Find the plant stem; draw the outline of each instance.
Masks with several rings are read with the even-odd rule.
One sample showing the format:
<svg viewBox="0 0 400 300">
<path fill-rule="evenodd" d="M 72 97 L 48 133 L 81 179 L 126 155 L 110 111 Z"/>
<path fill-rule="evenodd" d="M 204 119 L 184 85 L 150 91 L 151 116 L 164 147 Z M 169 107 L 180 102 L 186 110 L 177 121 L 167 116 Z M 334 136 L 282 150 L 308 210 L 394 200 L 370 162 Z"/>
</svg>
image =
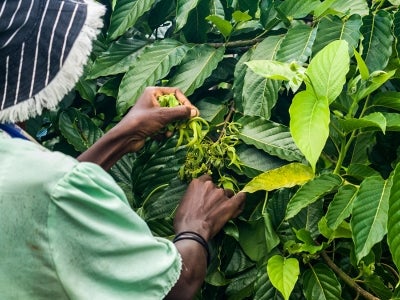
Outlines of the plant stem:
<svg viewBox="0 0 400 300">
<path fill-rule="evenodd" d="M 360 286 L 349 276 L 336 265 L 330 258 L 325 251 L 322 251 L 321 254 L 322 257 L 330 268 L 350 287 L 355 290 L 358 294 L 362 295 L 365 299 L 370 300 L 378 300 L 380 299 L 376 297 L 365 290 Z"/>
</svg>

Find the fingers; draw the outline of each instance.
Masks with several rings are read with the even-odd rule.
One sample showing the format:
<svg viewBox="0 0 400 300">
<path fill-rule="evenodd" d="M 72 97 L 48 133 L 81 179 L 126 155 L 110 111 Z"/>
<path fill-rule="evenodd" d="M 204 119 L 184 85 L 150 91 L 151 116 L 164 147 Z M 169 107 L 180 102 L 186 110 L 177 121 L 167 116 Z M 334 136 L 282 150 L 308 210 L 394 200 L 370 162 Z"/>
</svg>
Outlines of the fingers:
<svg viewBox="0 0 400 300">
<path fill-rule="evenodd" d="M 211 181 L 212 181 L 212 177 L 208 174 L 204 174 L 199 177 L 197 179 L 202 182 Z"/>
<path fill-rule="evenodd" d="M 232 218 L 235 218 L 243 211 L 246 197 L 246 193 L 242 192 L 240 192 L 238 193 L 229 199 L 229 203 L 232 207 L 233 209 L 232 213 Z"/>
</svg>

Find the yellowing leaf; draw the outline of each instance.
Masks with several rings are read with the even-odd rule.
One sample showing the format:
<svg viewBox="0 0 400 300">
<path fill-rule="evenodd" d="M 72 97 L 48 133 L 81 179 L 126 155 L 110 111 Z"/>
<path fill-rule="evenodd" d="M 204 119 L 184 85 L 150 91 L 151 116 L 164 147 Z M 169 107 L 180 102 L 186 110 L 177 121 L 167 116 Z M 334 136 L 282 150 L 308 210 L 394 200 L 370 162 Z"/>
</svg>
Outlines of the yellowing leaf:
<svg viewBox="0 0 400 300">
<path fill-rule="evenodd" d="M 269 191 L 277 189 L 286 187 L 287 188 L 292 187 L 296 185 L 300 185 L 305 183 L 314 177 L 314 173 L 310 167 L 300 163 L 293 163 L 265 172 L 259 175 L 254 178 L 244 187 L 242 191 L 252 193 L 261 190 Z"/>
</svg>

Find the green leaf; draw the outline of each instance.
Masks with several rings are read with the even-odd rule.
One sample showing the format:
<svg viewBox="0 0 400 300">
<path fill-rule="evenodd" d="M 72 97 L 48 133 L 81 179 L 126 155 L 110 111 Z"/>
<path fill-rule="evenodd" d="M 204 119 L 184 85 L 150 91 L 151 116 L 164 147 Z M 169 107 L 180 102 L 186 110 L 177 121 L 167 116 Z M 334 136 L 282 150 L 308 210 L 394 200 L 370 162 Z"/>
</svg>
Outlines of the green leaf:
<svg viewBox="0 0 400 300">
<path fill-rule="evenodd" d="M 199 0 L 177 0 L 176 9 L 177 10 L 176 15 L 176 25 L 175 32 L 176 32 L 182 29 L 186 24 L 190 13 L 198 4 Z"/>
<path fill-rule="evenodd" d="M 301 161 L 303 158 L 299 150 L 294 143 L 287 127 L 264 119 L 259 117 L 251 117 L 245 116 L 236 121 L 243 126 L 239 129 L 238 137 L 246 144 L 253 145 L 257 148 L 266 152 L 271 155 L 274 155 L 282 159 L 289 161 Z"/>
<path fill-rule="evenodd" d="M 354 118 L 350 119 L 339 119 L 339 122 L 341 126 L 345 133 L 348 133 L 358 129 L 373 127 L 379 128 L 383 133 L 385 133 L 387 125 L 386 119 L 383 114 L 379 112 L 375 112 L 365 116 L 359 119 Z"/>
<path fill-rule="evenodd" d="M 261 174 L 254 178 L 248 183 L 244 187 L 241 191 L 252 193 L 261 190 L 270 191 L 281 188 L 288 188 L 292 187 L 296 185 L 301 185 L 305 183 L 314 177 L 314 174 L 311 168 L 302 164 L 298 163 L 292 163 L 287 165 L 271 170 Z"/>
<path fill-rule="evenodd" d="M 387 226 L 387 240 L 392 257 L 395 264 L 398 270 L 400 270 L 400 200 L 400 164 L 397 164 L 395 169 L 393 173 L 393 185 L 390 192 L 389 203 L 388 217 Z"/>
<path fill-rule="evenodd" d="M 372 104 L 375 106 L 380 106 L 400 111 L 400 92 L 393 91 L 390 91 L 386 92 L 382 92 L 378 93 L 372 97 Z"/>
<path fill-rule="evenodd" d="M 272 60 L 251 60 L 245 64 L 255 73 L 266 78 L 277 80 L 284 80 L 289 82 L 289 84 L 293 91 L 296 91 L 300 86 L 303 81 L 305 69 L 296 63 L 294 62 L 288 63 L 284 63 Z"/>
<path fill-rule="evenodd" d="M 233 18 L 235 22 L 239 23 L 240 22 L 245 22 L 251 20 L 252 18 L 248 13 L 240 11 L 234 11 L 232 15 L 232 19 Z"/>
<path fill-rule="evenodd" d="M 282 166 L 287 163 L 287 162 L 280 159 L 276 157 L 268 155 L 263 151 L 249 145 L 241 144 L 236 147 L 236 154 L 238 155 L 241 162 L 243 164 L 238 172 L 239 174 L 244 173 L 247 177 L 252 178 L 268 170 L 274 169 Z"/>
<path fill-rule="evenodd" d="M 394 70 L 388 72 L 380 71 L 376 71 L 370 74 L 368 81 L 363 84 L 357 91 L 356 95 L 352 97 L 354 97 L 355 101 L 359 102 L 358 101 L 366 97 L 379 88 L 390 79 L 392 78 L 396 71 Z"/>
<path fill-rule="evenodd" d="M 352 209 L 354 200 L 356 196 L 358 190 L 356 186 L 349 184 L 340 187 L 338 191 L 335 195 L 333 199 L 330 203 L 328 207 L 327 214 L 326 213 L 327 224 L 331 229 L 335 230 L 344 220 L 350 216 Z"/>
<path fill-rule="evenodd" d="M 92 121 L 87 115 L 83 114 L 78 110 L 74 108 L 70 108 L 60 113 L 59 124 L 59 128 L 62 134 L 67 140 L 77 151 L 82 152 L 86 150 L 96 142 L 103 134 L 102 130 L 95 125 Z"/>
<path fill-rule="evenodd" d="M 311 85 L 306 88 L 312 90 L 318 99 L 327 99 L 330 105 L 338 96 L 341 92 L 346 81 L 346 74 L 348 73 L 349 69 L 350 58 L 348 52 L 348 43 L 343 40 L 339 40 L 330 43 L 319 52 L 317 54 L 311 61 L 307 69 L 306 73 L 308 77 Z"/>
<path fill-rule="evenodd" d="M 370 76 L 368 68 L 365 62 L 362 57 L 359 53 L 358 51 L 354 50 L 354 54 L 357 62 L 357 66 L 359 70 L 361 77 L 362 80 L 368 80 L 369 76 Z"/>
<path fill-rule="evenodd" d="M 392 31 L 392 26 L 393 22 L 390 13 L 380 9 L 376 14 L 371 14 L 363 18 L 363 24 L 361 28 L 361 32 L 364 37 L 362 41 L 363 51 L 362 55 L 371 73 L 378 70 L 384 70 L 388 62 L 392 52 L 392 44 L 393 40 Z"/>
<path fill-rule="evenodd" d="M 223 58 L 223 56 L 226 48 L 222 47 L 215 49 L 207 45 L 197 45 L 188 51 L 182 64 L 177 68 L 175 76 L 169 81 L 168 85 L 179 87 L 186 96 L 190 96 L 196 89 L 202 85 Z"/>
<path fill-rule="evenodd" d="M 205 98 L 197 102 L 196 101 L 196 106 L 200 112 L 200 116 L 208 122 L 214 124 L 218 124 L 223 122 L 224 121 L 224 117 L 228 111 L 228 109 L 225 105 L 218 102 L 218 99 L 210 98 Z"/>
<path fill-rule="evenodd" d="M 274 287 L 271 282 L 268 276 L 268 273 L 264 270 L 266 269 L 264 265 L 263 265 L 258 269 L 257 279 L 255 283 L 255 294 L 253 300 L 278 300 L 282 299 L 279 293 Z"/>
<path fill-rule="evenodd" d="M 353 49 L 357 48 L 359 43 L 360 37 L 360 28 L 362 24 L 362 18 L 358 15 L 353 15 L 348 18 L 342 18 L 335 16 L 329 16 L 322 19 L 319 23 L 316 37 L 315 41 L 313 45 L 313 56 L 330 43 L 336 40 L 344 40 L 348 42 L 349 46 L 349 54 L 352 55 L 353 53 Z"/>
<path fill-rule="evenodd" d="M 296 258 L 285 258 L 279 255 L 273 255 L 268 261 L 267 268 L 267 272 L 271 282 L 276 289 L 282 294 L 285 300 L 289 299 L 289 298 L 298 279 L 300 272 L 299 263 Z"/>
<path fill-rule="evenodd" d="M 111 15 L 111 19 L 110 24 L 108 31 L 108 37 L 112 40 L 124 34 L 129 28 L 133 26 L 140 17 L 151 8 L 155 1 L 156 0 L 117 0 L 115 8 Z"/>
<path fill-rule="evenodd" d="M 290 200 L 287 206 L 286 213 L 286 219 L 292 218 L 304 208 L 336 189 L 341 185 L 343 180 L 340 176 L 333 174 L 323 174 L 308 182 L 303 185 L 295 194 Z"/>
<path fill-rule="evenodd" d="M 304 0 L 300 1 L 296 0 L 285 0 L 287 1 L 282 1 L 280 5 L 278 6 L 280 10 L 287 18 L 292 19 L 301 18 L 305 17 L 317 7 L 320 3 L 320 1 L 316 0 Z"/>
<path fill-rule="evenodd" d="M 317 28 L 313 28 L 307 25 L 298 25 L 289 29 L 282 42 L 276 56 L 276 60 L 283 62 L 290 62 L 295 61 L 301 63 L 306 62 L 311 55 L 311 48 L 314 42 L 316 36 Z"/>
<path fill-rule="evenodd" d="M 327 98 L 316 98 L 314 94 L 307 91 L 303 91 L 296 94 L 289 109 L 290 117 L 290 130 L 294 141 L 309 162 L 314 171 L 318 160 L 324 147 L 329 134 L 330 110 Z"/>
<path fill-rule="evenodd" d="M 353 235 L 353 239 L 355 246 L 355 252 L 358 262 L 369 253 L 374 245 L 382 240 L 387 231 L 386 225 L 388 219 L 389 197 L 392 184 L 391 178 L 385 180 L 380 177 L 368 177 L 362 183 L 353 204 L 351 224 Z"/>
<path fill-rule="evenodd" d="M 135 104 L 136 101 L 147 86 L 155 85 L 157 81 L 164 78 L 169 72 L 171 68 L 179 64 L 184 57 L 189 47 L 169 38 L 164 40 L 158 41 L 146 48 L 140 57 L 134 62 L 129 70 L 124 76 L 119 87 L 117 107 L 119 113 L 121 114 L 125 113 L 128 108 Z"/>
<path fill-rule="evenodd" d="M 342 299 L 341 294 L 341 286 L 335 274 L 327 265 L 320 263 L 306 270 L 303 275 L 303 286 L 304 294 L 307 300 L 313 300 L 317 299 L 321 300 Z"/>
<path fill-rule="evenodd" d="M 243 109 L 244 114 L 250 116 L 259 116 L 264 118 L 269 119 L 271 115 L 271 111 L 275 105 L 278 98 L 278 93 L 281 85 L 280 81 L 267 79 L 261 76 L 250 71 L 249 70 L 244 78 L 243 93 L 243 99 L 242 103 Z"/>
<path fill-rule="evenodd" d="M 263 217 L 253 221 L 244 222 L 240 222 L 238 227 L 239 231 L 239 242 L 243 250 L 250 259 L 256 262 L 260 260 L 267 255 L 267 248 L 266 235 L 265 230 L 266 230 L 264 221 Z"/>
<path fill-rule="evenodd" d="M 318 225 L 324 213 L 323 208 L 323 201 L 324 200 L 320 199 L 301 209 L 301 211 L 288 221 L 292 230 L 295 229 L 299 230 L 304 229 L 308 231 L 311 235 L 315 240 L 320 234 L 319 230 Z M 288 240 L 293 239 L 292 237 Z"/>
<path fill-rule="evenodd" d="M 140 53 L 142 48 L 149 43 L 145 40 L 129 38 L 122 38 L 111 44 L 109 48 L 99 56 L 96 59 L 88 74 L 88 78 L 92 79 L 103 76 L 107 76 L 126 72 L 135 61 Z"/>
<path fill-rule="evenodd" d="M 226 39 L 231 33 L 233 28 L 232 24 L 228 21 L 219 16 L 215 15 L 210 15 L 212 16 L 208 16 L 206 19 L 214 24 L 220 32 L 225 38 Z"/>
</svg>

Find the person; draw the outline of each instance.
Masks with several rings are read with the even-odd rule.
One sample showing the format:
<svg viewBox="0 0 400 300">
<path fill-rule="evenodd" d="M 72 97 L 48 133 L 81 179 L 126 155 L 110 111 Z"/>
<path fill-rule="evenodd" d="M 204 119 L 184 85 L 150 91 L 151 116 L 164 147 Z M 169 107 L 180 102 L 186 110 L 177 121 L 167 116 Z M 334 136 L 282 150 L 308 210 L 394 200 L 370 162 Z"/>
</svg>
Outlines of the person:
<svg viewBox="0 0 400 300">
<path fill-rule="evenodd" d="M 0 2 L 0 235 L 0 299 L 105 299 L 109 300 L 132 299 L 192 299 L 204 281 L 209 256 L 207 243 L 219 232 L 227 221 L 237 216 L 242 211 L 245 199 L 245 193 L 234 194 L 230 191 L 216 187 L 207 174 L 190 183 L 177 209 L 174 219 L 175 237 L 173 241 L 153 236 L 146 223 L 131 209 L 124 193 L 107 171 L 126 153 L 137 151 L 143 146 L 145 140 L 170 122 L 195 116 L 199 113 L 179 89 L 171 87 L 148 87 L 121 121 L 98 140 L 93 146 L 76 158 L 46 149 L 37 143 L 15 124 L 40 114 L 45 109 L 53 109 L 74 86 L 81 75 L 94 40 L 101 26 L 104 7 L 92 0 L 21 0 L 9 1 Z M 182 105 L 174 108 L 163 108 L 158 105 L 157 96 L 174 93 Z"/>
</svg>

